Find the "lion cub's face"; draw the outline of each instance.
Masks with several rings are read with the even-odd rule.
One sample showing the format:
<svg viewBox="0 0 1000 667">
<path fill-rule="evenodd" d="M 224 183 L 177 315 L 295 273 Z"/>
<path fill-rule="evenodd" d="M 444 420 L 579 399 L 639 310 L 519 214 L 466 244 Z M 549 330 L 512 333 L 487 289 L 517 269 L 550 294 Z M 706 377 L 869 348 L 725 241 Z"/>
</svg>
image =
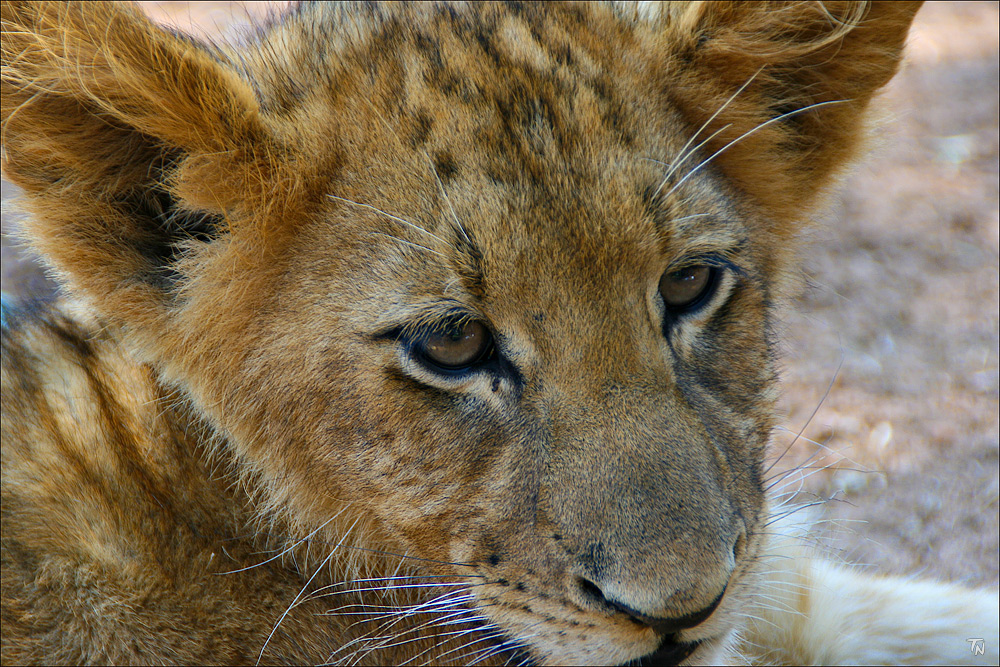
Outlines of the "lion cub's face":
<svg viewBox="0 0 1000 667">
<path fill-rule="evenodd" d="M 57 269 L 110 320 L 121 324 L 127 340 L 210 419 L 269 512 L 308 533 L 321 525 L 330 540 L 412 557 L 422 570 L 468 585 L 468 604 L 538 660 L 549 662 L 623 662 L 658 651 L 657 660 L 676 660 L 727 637 L 759 543 L 765 513 L 762 455 L 770 428 L 774 374 L 769 310 L 798 219 L 858 143 L 860 112 L 894 70 L 910 13 L 882 6 L 856 28 L 863 7 L 838 8 L 839 23 L 807 3 L 773 15 L 758 7 L 707 4 L 643 19 L 603 6 L 338 8 L 303 7 L 239 55 L 206 52 L 144 24 L 125 10 L 93 9 L 94 17 L 34 17 L 37 42 L 62 57 L 27 65 L 23 76 L 52 86 L 62 61 L 87 58 L 96 78 L 103 62 L 111 73 L 89 86 L 72 67 L 60 80 L 71 93 L 51 99 L 25 85 L 6 95 L 20 110 L 11 117 L 8 172 L 48 207 L 32 232 Z M 96 143 L 78 129 L 58 145 L 99 176 L 53 194 L 46 189 L 54 153 L 39 150 L 32 112 L 51 124 L 75 112 Z M 44 21 L 118 26 L 46 41 Z M 67 239 L 56 226 L 91 226 Z M 128 47 L 138 34 L 156 55 Z"/>
<path fill-rule="evenodd" d="M 488 617 L 545 652 L 581 660 L 595 641 L 608 648 L 607 659 L 630 659 L 658 649 L 657 622 L 675 633 L 704 619 L 742 567 L 762 511 L 761 460 L 769 428 L 773 362 L 768 343 L 768 291 L 773 279 L 762 242 L 709 168 L 693 173 L 694 158 L 669 171 L 662 162 L 683 153 L 679 121 L 604 78 L 527 62 L 507 70 L 504 84 L 518 91 L 505 107 L 486 91 L 468 101 L 424 84 L 434 66 L 417 50 L 401 56 L 407 69 L 385 84 L 403 86 L 401 108 L 367 95 L 325 112 L 371 118 L 349 138 L 357 147 L 325 190 L 328 195 L 285 252 L 284 276 L 260 328 L 256 381 L 274 387 L 267 420 L 287 420 L 288 445 L 299 451 L 331 512 L 347 497 L 373 512 L 403 554 L 464 564 L 442 568 L 470 582 Z M 681 637 L 703 639 L 718 629 L 711 625 Z M 490 83 L 469 74 L 463 84 L 481 90 Z"/>
<path fill-rule="evenodd" d="M 337 173 L 322 185 L 318 205 L 277 259 L 282 275 L 255 324 L 254 376 L 244 379 L 247 403 L 266 390 L 265 423 L 282 422 L 282 446 L 295 450 L 315 488 L 308 504 L 321 522 L 349 499 L 374 516 L 398 553 L 446 563 L 437 568 L 470 583 L 485 616 L 538 651 L 570 662 L 593 659 L 596 644 L 604 660 L 623 661 L 656 651 L 662 641 L 685 642 L 712 638 L 726 625 L 715 621 L 699 626 L 748 564 L 763 508 L 761 457 L 771 424 L 772 354 L 768 344 L 769 290 L 774 278 L 766 243 L 712 166 L 696 170 L 701 158 L 682 159 L 689 136 L 677 112 L 644 99 L 609 55 L 571 44 L 563 66 L 525 31 L 520 48 L 538 52 L 507 54 L 499 72 L 488 53 L 514 49 L 497 34 L 483 47 L 468 47 L 457 29 L 425 43 L 404 34 L 358 91 L 302 105 L 305 113 L 353 120 L 340 140 L 351 147 Z"/>
</svg>

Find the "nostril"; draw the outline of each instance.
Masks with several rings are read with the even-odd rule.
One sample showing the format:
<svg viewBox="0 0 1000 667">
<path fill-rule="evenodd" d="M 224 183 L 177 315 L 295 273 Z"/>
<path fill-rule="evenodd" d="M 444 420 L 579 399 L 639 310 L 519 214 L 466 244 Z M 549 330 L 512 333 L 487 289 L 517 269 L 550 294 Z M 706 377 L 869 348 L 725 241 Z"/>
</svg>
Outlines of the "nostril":
<svg viewBox="0 0 1000 667">
<path fill-rule="evenodd" d="M 606 596 L 601 588 L 595 583 L 583 577 L 577 577 L 577 584 L 583 600 L 596 607 L 608 612 L 618 612 L 623 613 L 631 617 L 634 621 L 643 625 L 649 625 L 644 616 L 628 606 L 620 603 L 613 599 Z"/>
<path fill-rule="evenodd" d="M 738 562 L 743 556 L 746 550 L 746 532 L 741 531 L 734 543 L 733 550 L 734 560 Z"/>
<path fill-rule="evenodd" d="M 584 599 L 590 602 L 606 606 L 608 602 L 599 586 L 587 579 L 582 577 L 578 577 L 577 582 L 578 587 L 582 593 Z"/>
</svg>

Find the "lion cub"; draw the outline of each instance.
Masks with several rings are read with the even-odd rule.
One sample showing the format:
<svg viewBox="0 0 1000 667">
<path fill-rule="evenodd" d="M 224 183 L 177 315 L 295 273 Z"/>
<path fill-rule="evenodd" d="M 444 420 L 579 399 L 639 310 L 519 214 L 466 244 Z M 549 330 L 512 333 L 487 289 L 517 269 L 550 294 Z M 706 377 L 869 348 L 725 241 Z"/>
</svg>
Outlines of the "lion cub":
<svg viewBox="0 0 1000 667">
<path fill-rule="evenodd" d="M 4 2 L 3 7 L 2 169 L 26 193 L 26 234 L 72 297 L 58 305 L 8 312 L 3 331 L 2 655 L 4 663 L 697 664 L 717 662 L 997 662 L 997 595 L 931 583 L 861 577 L 813 559 L 800 535 L 770 513 L 763 460 L 775 417 L 774 310 L 802 222 L 863 141 L 866 108 L 896 68 L 916 3 L 494 4 L 303 4 L 270 23 L 238 47 L 210 45 L 153 26 L 135 7 L 100 3 Z M 967 637 L 985 637 L 985 656 L 970 653 Z"/>
</svg>

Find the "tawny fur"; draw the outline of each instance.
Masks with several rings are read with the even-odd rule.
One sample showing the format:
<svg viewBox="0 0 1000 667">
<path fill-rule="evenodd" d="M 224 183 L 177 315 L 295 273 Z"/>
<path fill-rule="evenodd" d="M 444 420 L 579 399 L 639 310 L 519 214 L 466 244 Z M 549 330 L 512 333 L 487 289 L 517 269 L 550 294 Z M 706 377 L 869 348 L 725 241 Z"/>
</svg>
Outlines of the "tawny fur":
<svg viewBox="0 0 1000 667">
<path fill-rule="evenodd" d="M 942 584 L 862 577 L 813 558 L 792 529 L 772 525 L 763 464 L 776 398 L 773 310 L 793 266 L 796 237 L 825 192 L 863 145 L 871 100 L 897 69 L 915 3 L 303 5 L 261 27 L 240 46 L 206 45 L 154 26 L 135 7 L 100 3 L 3 3 L 3 173 L 25 191 L 25 234 L 71 295 L 63 303 L 10 314 L 3 333 L 3 661 L 16 662 L 611 664 L 642 658 L 657 662 L 996 662 L 996 594 Z M 459 372 L 441 372 L 420 351 L 423 340 L 476 321 L 496 340 L 490 356 Z M 688 312 L 669 310 L 660 281 L 692 267 L 712 270 L 712 292 Z M 986 637 L 986 656 L 974 656 L 961 634 Z"/>
</svg>

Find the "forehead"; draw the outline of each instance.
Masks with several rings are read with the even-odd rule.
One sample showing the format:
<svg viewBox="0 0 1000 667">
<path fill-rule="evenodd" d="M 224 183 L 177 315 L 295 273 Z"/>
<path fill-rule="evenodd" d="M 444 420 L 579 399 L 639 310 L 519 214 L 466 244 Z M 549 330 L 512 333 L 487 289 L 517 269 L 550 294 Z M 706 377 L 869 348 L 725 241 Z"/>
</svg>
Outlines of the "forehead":
<svg viewBox="0 0 1000 667">
<path fill-rule="evenodd" d="M 592 276 L 603 271 L 618 277 L 623 262 L 635 267 L 661 266 L 708 239 L 723 247 L 737 243 L 739 234 L 721 222 L 731 217 L 708 177 L 700 174 L 675 194 L 666 173 L 691 133 L 644 76 L 647 36 L 641 23 L 616 16 L 609 8 L 475 4 L 463 6 L 418 5 L 380 16 L 352 16 L 350 21 L 367 23 L 352 42 L 337 46 L 340 65 L 322 65 L 345 75 L 316 88 L 326 104 L 332 104 L 341 140 L 352 148 L 347 178 L 332 185 L 332 194 L 374 207 L 412 223 L 398 233 L 462 263 L 470 238 L 480 267 L 508 265 L 495 274 L 511 276 L 516 268 L 560 261 L 568 272 L 575 266 Z M 322 14 L 314 20 L 343 23 L 345 17 Z"/>
</svg>

